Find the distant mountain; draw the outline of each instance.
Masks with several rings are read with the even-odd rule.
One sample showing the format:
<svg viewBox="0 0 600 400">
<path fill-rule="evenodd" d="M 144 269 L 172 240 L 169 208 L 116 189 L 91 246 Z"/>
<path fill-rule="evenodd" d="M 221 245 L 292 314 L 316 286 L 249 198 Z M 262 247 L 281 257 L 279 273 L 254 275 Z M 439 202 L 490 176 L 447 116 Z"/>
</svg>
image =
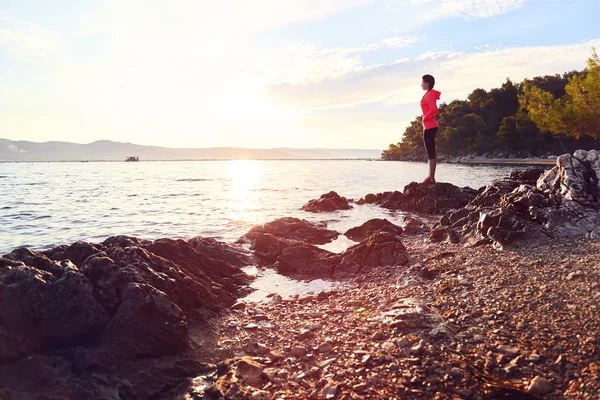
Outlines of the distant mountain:
<svg viewBox="0 0 600 400">
<path fill-rule="evenodd" d="M 335 159 L 380 158 L 382 150 L 376 149 L 303 149 L 284 148 L 264 149 L 253 149 L 229 147 L 201 148 L 172 148 L 153 146 L 146 146 L 102 140 L 87 144 L 79 144 L 54 141 L 41 143 L 25 141 L 14 141 L 6 139 L 0 139 L 0 161 L 122 161 L 131 156 L 138 156 L 141 161 L 150 160 L 189 160 L 212 159 Z"/>
</svg>

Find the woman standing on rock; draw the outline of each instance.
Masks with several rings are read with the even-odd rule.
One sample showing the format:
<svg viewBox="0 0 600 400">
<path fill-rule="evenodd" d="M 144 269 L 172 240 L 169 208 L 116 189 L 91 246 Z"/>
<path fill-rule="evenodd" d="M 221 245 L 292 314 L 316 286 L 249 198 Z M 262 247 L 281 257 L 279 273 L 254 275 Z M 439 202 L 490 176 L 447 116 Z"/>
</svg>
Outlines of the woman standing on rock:
<svg viewBox="0 0 600 400">
<path fill-rule="evenodd" d="M 435 80 L 433 76 L 427 74 L 423 76 L 421 85 L 422 89 L 427 91 L 423 97 L 420 103 L 423 115 L 422 120 L 424 132 L 423 137 L 425 148 L 427 152 L 429 169 L 429 176 L 421 183 L 426 184 L 435 184 L 435 175 L 437 159 L 436 160 L 435 143 L 435 137 L 438 130 L 438 125 L 435 117 L 438 113 L 436 101 L 440 99 L 440 92 L 436 90 L 432 90 L 435 84 Z"/>
</svg>

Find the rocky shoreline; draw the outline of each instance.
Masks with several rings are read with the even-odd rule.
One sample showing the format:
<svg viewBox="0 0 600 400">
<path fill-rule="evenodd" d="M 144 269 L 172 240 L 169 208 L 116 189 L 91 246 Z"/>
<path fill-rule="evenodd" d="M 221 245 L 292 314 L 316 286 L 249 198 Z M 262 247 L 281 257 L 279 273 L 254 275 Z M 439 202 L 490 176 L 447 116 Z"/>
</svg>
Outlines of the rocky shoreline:
<svg viewBox="0 0 600 400">
<path fill-rule="evenodd" d="M 165 239 L 150 241 L 120 235 L 99 243 L 80 242 L 39 253 L 21 247 L 0 258 L 0 399 L 321 399 L 596 398 L 600 387 L 600 317 L 596 306 L 600 297 L 599 189 L 600 159 L 597 151 L 560 155 L 553 170 L 523 170 L 479 190 L 445 184 L 427 185 L 410 184 L 401 192 L 372 193 L 355 202 L 331 192 L 305 204 L 304 211 L 323 214 L 368 203 L 415 214 L 399 227 L 386 220 L 371 220 L 344 233 L 328 230 L 326 224 L 284 217 L 252 229 L 234 245 L 200 237 L 188 241 Z M 333 279 L 347 283 L 343 287 L 285 299 L 275 293 L 265 303 L 240 303 L 253 278 L 240 270 L 244 265 L 257 265 L 296 279 Z M 357 243 L 339 254 L 318 247 L 343 235 Z M 442 216 L 434 226 L 427 226 L 418 215 Z"/>
</svg>

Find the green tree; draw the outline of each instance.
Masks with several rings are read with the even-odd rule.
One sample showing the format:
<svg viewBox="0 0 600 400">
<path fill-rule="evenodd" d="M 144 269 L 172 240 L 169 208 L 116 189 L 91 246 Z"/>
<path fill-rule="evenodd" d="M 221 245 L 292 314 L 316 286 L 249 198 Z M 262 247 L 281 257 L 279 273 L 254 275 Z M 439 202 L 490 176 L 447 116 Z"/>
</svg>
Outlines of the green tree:
<svg viewBox="0 0 600 400">
<path fill-rule="evenodd" d="M 520 98 L 521 106 L 528 111 L 530 117 L 538 127 L 556 134 L 563 134 L 577 138 L 587 135 L 597 139 L 600 139 L 600 60 L 594 49 L 592 57 L 588 61 L 588 68 L 581 73 L 573 75 L 569 80 L 565 88 L 565 96 L 556 99 L 551 93 L 530 84 L 526 81 L 524 93 Z"/>
</svg>

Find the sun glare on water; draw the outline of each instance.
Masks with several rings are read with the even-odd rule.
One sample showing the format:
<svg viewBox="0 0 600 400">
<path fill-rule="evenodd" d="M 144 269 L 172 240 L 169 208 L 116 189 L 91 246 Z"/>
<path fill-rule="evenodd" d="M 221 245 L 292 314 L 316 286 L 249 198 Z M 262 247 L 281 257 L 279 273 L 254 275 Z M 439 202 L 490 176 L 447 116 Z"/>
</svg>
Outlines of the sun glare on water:
<svg viewBox="0 0 600 400">
<path fill-rule="evenodd" d="M 261 173 L 259 162 L 255 160 L 235 160 L 228 162 L 228 170 L 232 185 L 230 192 L 232 198 L 230 212 L 230 218 L 234 221 L 238 221 L 254 225 L 257 221 L 257 217 L 260 213 L 260 203 L 259 194 L 256 190 Z"/>
</svg>

